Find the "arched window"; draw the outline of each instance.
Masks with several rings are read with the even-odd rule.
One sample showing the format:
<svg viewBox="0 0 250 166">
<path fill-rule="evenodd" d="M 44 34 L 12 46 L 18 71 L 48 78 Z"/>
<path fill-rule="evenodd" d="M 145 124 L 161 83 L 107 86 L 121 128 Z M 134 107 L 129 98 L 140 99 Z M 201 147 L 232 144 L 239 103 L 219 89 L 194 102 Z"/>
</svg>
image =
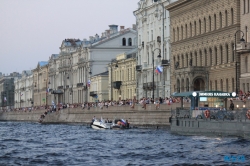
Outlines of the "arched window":
<svg viewBox="0 0 250 166">
<path fill-rule="evenodd" d="M 194 25 L 194 35 L 197 35 L 196 30 L 196 25 L 197 27 L 196 22 L 195 20 Z"/>
<path fill-rule="evenodd" d="M 122 41 L 122 46 L 126 46 L 126 38 L 123 38 Z"/>
<path fill-rule="evenodd" d="M 175 37 L 176 33 L 175 35 L 175 29 L 173 29 L 173 40 L 175 43 Z"/>
<path fill-rule="evenodd" d="M 184 68 L 184 55 L 182 53 L 181 58 L 181 68 Z"/>
<path fill-rule="evenodd" d="M 189 80 L 190 79 L 186 78 L 186 89 L 187 93 L 189 90 Z"/>
<path fill-rule="evenodd" d="M 202 31 L 201 24 L 201 20 L 199 20 L 199 33 L 200 35 Z"/>
<path fill-rule="evenodd" d="M 209 66 L 212 66 L 212 49 L 210 47 L 209 52 L 209 58 L 210 56 L 209 61 Z"/>
<path fill-rule="evenodd" d="M 217 65 L 218 63 L 217 49 L 217 47 L 215 47 L 214 52 L 215 50 L 214 54 L 215 52 L 214 57 L 215 57 L 214 60 L 214 64 Z"/>
<path fill-rule="evenodd" d="M 232 7 L 231 10 L 231 25 L 235 24 L 234 23 L 234 13 L 232 12 L 234 12 Z"/>
<path fill-rule="evenodd" d="M 190 37 L 192 37 L 192 24 L 190 22 Z"/>
<path fill-rule="evenodd" d="M 247 1 L 243 0 L 243 14 L 247 13 L 246 12 L 246 2 Z"/>
<path fill-rule="evenodd" d="M 224 63 L 223 62 L 223 48 L 224 47 L 220 46 L 220 64 Z"/>
<path fill-rule="evenodd" d="M 210 32 L 212 30 L 211 25 L 212 27 L 211 22 L 211 17 L 209 15 L 209 30 Z"/>
<path fill-rule="evenodd" d="M 128 40 L 128 45 L 131 46 L 132 46 L 132 39 L 130 37 Z"/>
<path fill-rule="evenodd" d="M 221 29 L 222 27 L 222 13 L 220 11 L 219 15 L 220 19 L 219 22 L 220 20 L 220 25 L 219 23 Z"/>
<path fill-rule="evenodd" d="M 226 44 L 225 48 L 226 54 L 226 56 L 225 59 L 226 57 L 225 62 L 228 63 L 229 62 L 228 49 L 228 44 Z"/>
<path fill-rule="evenodd" d="M 206 33 L 206 18 L 204 18 L 204 33 Z"/>
<path fill-rule="evenodd" d="M 225 26 L 228 26 L 228 18 L 227 9 L 225 12 Z"/>
<path fill-rule="evenodd" d="M 214 29 L 215 31 L 217 27 L 216 24 L 216 14 L 214 14 Z"/>
</svg>

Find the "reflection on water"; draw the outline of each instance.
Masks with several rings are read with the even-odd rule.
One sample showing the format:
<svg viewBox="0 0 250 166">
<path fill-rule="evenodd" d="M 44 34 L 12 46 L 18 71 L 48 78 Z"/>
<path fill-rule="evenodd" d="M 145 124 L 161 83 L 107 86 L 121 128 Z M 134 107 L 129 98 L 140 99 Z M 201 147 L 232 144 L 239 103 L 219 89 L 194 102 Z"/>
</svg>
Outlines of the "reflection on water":
<svg viewBox="0 0 250 166">
<path fill-rule="evenodd" d="M 0 165 L 98 165 L 102 164 L 113 165 L 191 165 L 195 164 L 212 165 L 228 165 L 232 164 L 239 165 L 246 165 L 249 163 L 250 155 L 249 147 L 250 141 L 238 138 L 226 138 L 198 136 L 183 136 L 170 134 L 169 130 L 142 129 L 120 130 L 95 130 L 82 125 L 66 125 L 62 124 L 52 125 L 42 125 L 38 123 L 0 122 Z M 238 156 L 243 154 L 246 162 L 225 161 L 224 156 Z"/>
</svg>

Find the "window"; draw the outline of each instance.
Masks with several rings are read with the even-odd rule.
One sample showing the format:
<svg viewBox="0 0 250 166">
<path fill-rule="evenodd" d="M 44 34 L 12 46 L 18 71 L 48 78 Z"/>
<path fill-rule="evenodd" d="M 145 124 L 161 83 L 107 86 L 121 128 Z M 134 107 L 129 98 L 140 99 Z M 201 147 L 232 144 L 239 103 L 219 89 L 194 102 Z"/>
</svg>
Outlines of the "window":
<svg viewBox="0 0 250 166">
<path fill-rule="evenodd" d="M 222 15 L 221 11 L 219 15 L 220 19 L 220 28 L 222 28 Z"/>
<path fill-rule="evenodd" d="M 247 13 L 246 12 L 245 10 L 246 8 L 246 2 L 247 1 L 243 0 L 243 14 Z"/>
<path fill-rule="evenodd" d="M 228 45 L 227 43 L 225 47 L 226 51 L 225 49 L 226 53 L 226 56 L 225 59 L 226 57 L 225 62 L 228 63 L 229 62 L 228 51 Z"/>
<path fill-rule="evenodd" d="M 231 54 L 231 62 L 235 61 L 234 60 L 234 43 L 232 43 L 231 48 L 232 53 Z"/>
<path fill-rule="evenodd" d="M 227 9 L 225 12 L 225 26 L 228 26 L 228 22 Z"/>
<path fill-rule="evenodd" d="M 234 17 L 233 8 L 231 8 L 231 25 L 235 24 L 234 23 Z"/>
<path fill-rule="evenodd" d="M 190 37 L 192 37 L 192 24 L 190 22 Z"/>
<path fill-rule="evenodd" d="M 131 46 L 132 46 L 132 39 L 130 37 L 128 40 L 128 45 Z"/>
<path fill-rule="evenodd" d="M 204 18 L 204 33 L 206 33 L 206 18 Z"/>
<path fill-rule="evenodd" d="M 153 30 L 151 30 L 151 41 L 153 41 Z"/>
<path fill-rule="evenodd" d="M 173 40 L 175 43 L 175 29 L 173 29 Z"/>
<path fill-rule="evenodd" d="M 181 58 L 182 58 L 181 66 L 183 69 L 184 65 L 184 56 L 182 54 Z"/>
<path fill-rule="evenodd" d="M 218 64 L 217 57 L 217 48 L 215 46 L 215 53 L 214 57 L 215 55 L 214 64 L 217 65 Z"/>
<path fill-rule="evenodd" d="M 223 62 L 223 48 L 224 47 L 220 46 L 220 64 L 224 63 Z"/>
<path fill-rule="evenodd" d="M 196 30 L 196 20 L 194 23 L 194 35 L 197 35 Z"/>
<path fill-rule="evenodd" d="M 199 20 L 199 33 L 200 35 L 202 31 L 201 30 L 201 20 Z"/>
<path fill-rule="evenodd" d="M 212 81 L 210 81 L 210 90 L 212 90 Z"/>
<path fill-rule="evenodd" d="M 187 30 L 187 23 L 185 26 L 185 38 L 189 37 L 187 35 L 188 28 Z"/>
<path fill-rule="evenodd" d="M 213 30 L 211 28 L 212 25 L 211 24 L 211 17 L 209 15 L 209 31 Z"/>
<path fill-rule="evenodd" d="M 226 92 L 228 92 L 229 91 L 228 86 L 228 79 L 226 79 Z"/>
<path fill-rule="evenodd" d="M 200 56 L 199 60 L 200 60 L 199 66 L 202 66 L 202 51 L 200 51 Z"/>
<path fill-rule="evenodd" d="M 188 54 L 186 54 L 186 63 L 185 67 L 188 67 Z"/>
<path fill-rule="evenodd" d="M 245 41 L 247 44 L 248 40 L 248 27 L 246 25 L 245 29 L 246 39 Z"/>
<path fill-rule="evenodd" d="M 197 64 L 198 60 L 198 56 L 196 51 L 195 53 L 195 60 L 194 64 L 195 62 L 194 66 L 199 66 Z"/>
<path fill-rule="evenodd" d="M 215 31 L 217 27 L 216 26 L 216 15 L 214 13 L 214 29 Z"/>
<path fill-rule="evenodd" d="M 250 0 L 248 0 L 248 5 L 247 3 L 248 8 L 247 6 L 248 10 L 248 14 L 250 11 Z"/>
<path fill-rule="evenodd" d="M 126 46 L 126 38 L 123 38 L 122 41 L 122 46 Z"/>
<path fill-rule="evenodd" d="M 209 52 L 210 60 L 209 65 L 212 66 L 212 49 L 210 47 Z"/>
<path fill-rule="evenodd" d="M 177 41 L 179 41 L 179 27 L 177 27 Z"/>
<path fill-rule="evenodd" d="M 234 78 L 232 78 L 232 89 L 230 90 L 234 91 L 235 86 L 234 85 Z"/>
<path fill-rule="evenodd" d="M 223 80 L 221 78 L 220 82 L 220 86 L 222 86 L 220 88 L 222 92 L 223 90 Z"/>
<path fill-rule="evenodd" d="M 207 57 L 208 59 L 207 54 L 207 50 L 205 48 L 204 53 L 205 55 L 204 59 L 205 63 L 204 66 L 207 66 Z"/>
<path fill-rule="evenodd" d="M 183 26 L 181 26 L 181 41 L 183 38 Z"/>
</svg>

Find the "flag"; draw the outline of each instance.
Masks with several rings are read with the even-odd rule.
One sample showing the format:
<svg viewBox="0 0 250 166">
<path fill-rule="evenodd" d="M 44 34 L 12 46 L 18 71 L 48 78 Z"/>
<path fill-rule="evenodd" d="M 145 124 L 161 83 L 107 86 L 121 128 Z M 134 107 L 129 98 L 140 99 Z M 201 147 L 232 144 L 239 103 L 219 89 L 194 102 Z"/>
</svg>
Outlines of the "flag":
<svg viewBox="0 0 250 166">
<path fill-rule="evenodd" d="M 88 79 L 87 86 L 90 87 L 91 81 L 89 80 Z"/>
<path fill-rule="evenodd" d="M 4 98 L 4 102 L 8 101 L 7 100 L 5 96 Z"/>
<path fill-rule="evenodd" d="M 161 66 L 157 66 L 156 71 L 157 69 L 158 73 L 162 73 L 163 71 L 163 67 Z"/>
<path fill-rule="evenodd" d="M 46 93 L 49 93 L 49 89 L 50 88 L 46 89 Z"/>
</svg>

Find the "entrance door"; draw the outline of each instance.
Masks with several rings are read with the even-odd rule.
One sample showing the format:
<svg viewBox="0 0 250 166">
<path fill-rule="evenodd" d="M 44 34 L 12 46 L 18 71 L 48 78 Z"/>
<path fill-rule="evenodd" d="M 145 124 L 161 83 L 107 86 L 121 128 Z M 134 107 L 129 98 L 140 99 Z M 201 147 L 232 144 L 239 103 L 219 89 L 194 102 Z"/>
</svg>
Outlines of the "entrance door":
<svg viewBox="0 0 250 166">
<path fill-rule="evenodd" d="M 198 78 L 196 79 L 195 79 L 193 87 L 194 87 L 194 91 L 205 91 L 205 83 L 203 79 L 202 78 Z"/>
</svg>

